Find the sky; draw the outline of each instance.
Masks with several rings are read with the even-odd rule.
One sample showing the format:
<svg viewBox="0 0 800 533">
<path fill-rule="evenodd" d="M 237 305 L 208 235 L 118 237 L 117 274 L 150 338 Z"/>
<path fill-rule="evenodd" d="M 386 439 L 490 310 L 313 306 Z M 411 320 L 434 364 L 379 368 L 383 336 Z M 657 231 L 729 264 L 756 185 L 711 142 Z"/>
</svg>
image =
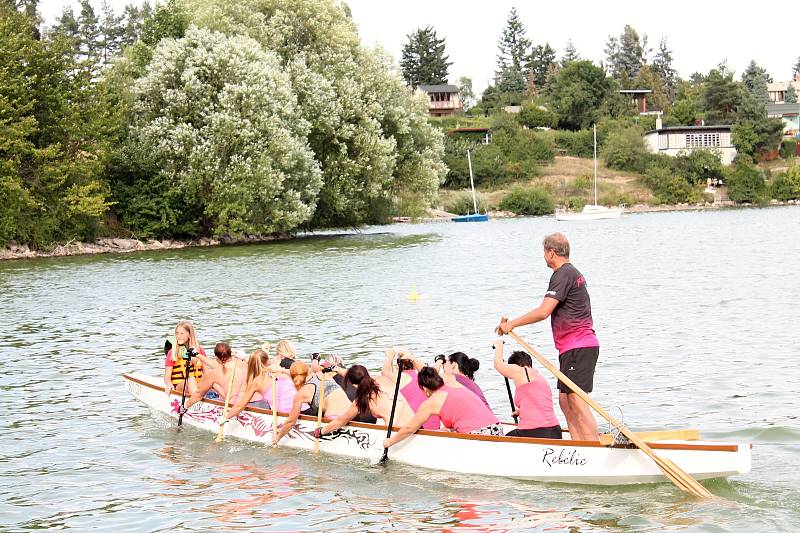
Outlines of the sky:
<svg viewBox="0 0 800 533">
<path fill-rule="evenodd" d="M 736 8 L 733 1 L 673 0 L 669 2 L 597 0 L 548 1 L 472 0 L 439 1 L 423 0 L 347 0 L 364 45 L 382 47 L 398 60 L 409 32 L 431 25 L 446 42 L 446 51 L 452 63 L 449 80 L 454 83 L 462 76 L 471 77 L 476 93 L 480 93 L 493 79 L 497 56 L 497 43 L 512 7 L 516 7 L 529 39 L 536 44 L 549 43 L 561 58 L 567 42 L 571 39 L 581 57 L 598 63 L 604 59 L 604 48 L 609 35 L 619 36 L 628 23 L 641 35 L 647 34 L 649 46 L 655 51 L 664 36 L 673 55 L 673 66 L 684 79 L 696 72 L 706 73 L 723 61 L 735 71 L 737 80 L 752 58 L 777 81 L 788 81 L 800 53 L 800 12 L 791 10 L 786 4 L 751 6 L 746 10 Z M 79 1 L 41 0 L 39 5 L 46 24 L 51 24 L 67 4 L 78 13 Z M 107 0 L 118 13 L 131 0 Z M 99 14 L 101 0 L 91 0 Z M 662 8 L 654 12 L 653 5 Z"/>
</svg>

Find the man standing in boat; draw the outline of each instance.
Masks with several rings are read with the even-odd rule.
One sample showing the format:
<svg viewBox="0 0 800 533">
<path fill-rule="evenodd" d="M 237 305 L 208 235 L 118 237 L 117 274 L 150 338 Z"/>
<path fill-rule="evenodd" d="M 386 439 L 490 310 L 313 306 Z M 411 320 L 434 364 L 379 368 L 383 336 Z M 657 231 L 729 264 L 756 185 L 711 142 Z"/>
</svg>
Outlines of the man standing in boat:
<svg viewBox="0 0 800 533">
<path fill-rule="evenodd" d="M 566 237 L 559 232 L 545 237 L 543 241 L 544 258 L 547 266 L 553 270 L 543 301 L 537 308 L 515 319 L 501 322 L 495 330 L 500 334 L 507 334 L 516 327 L 537 323 L 551 316 L 551 324 L 555 345 L 559 352 L 560 371 L 587 393 L 592 392 L 594 372 L 599 353 L 599 343 L 594 331 L 590 301 L 585 278 L 569 261 L 570 246 Z M 566 419 L 571 438 L 576 440 L 599 441 L 597 424 L 587 404 L 564 384 L 558 381 L 559 403 Z"/>
</svg>

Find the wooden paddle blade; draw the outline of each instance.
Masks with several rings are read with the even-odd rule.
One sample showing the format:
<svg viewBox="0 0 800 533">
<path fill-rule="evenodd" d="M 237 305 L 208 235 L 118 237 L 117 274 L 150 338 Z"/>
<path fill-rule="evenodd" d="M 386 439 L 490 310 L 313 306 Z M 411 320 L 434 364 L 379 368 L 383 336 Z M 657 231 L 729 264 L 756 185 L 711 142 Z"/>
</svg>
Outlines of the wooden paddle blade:
<svg viewBox="0 0 800 533">
<path fill-rule="evenodd" d="M 712 498 L 713 494 L 709 491 L 690 475 L 681 469 L 673 462 L 666 458 L 657 456 L 656 462 L 667 477 L 683 490 L 695 496 L 703 498 Z"/>
</svg>

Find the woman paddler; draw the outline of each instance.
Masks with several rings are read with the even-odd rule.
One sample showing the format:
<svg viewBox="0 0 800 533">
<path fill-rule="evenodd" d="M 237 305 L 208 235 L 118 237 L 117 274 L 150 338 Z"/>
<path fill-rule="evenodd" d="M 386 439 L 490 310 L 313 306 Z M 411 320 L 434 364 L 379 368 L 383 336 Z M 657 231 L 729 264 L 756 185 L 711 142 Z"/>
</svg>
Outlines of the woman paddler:
<svg viewBox="0 0 800 533">
<path fill-rule="evenodd" d="M 407 352 L 400 352 L 400 360 L 396 359 L 397 351 L 392 348 L 386 351 L 386 356 L 382 370 L 382 377 L 377 380 L 383 390 L 392 391 L 397 379 L 397 371 L 402 372 L 400 379 L 400 394 L 415 414 L 427 398 L 419 386 L 418 371 L 426 366 L 422 361 Z M 429 430 L 440 430 L 441 424 L 438 416 L 433 415 L 423 423 L 422 428 Z M 395 367 L 395 360 L 398 361 Z"/>
<path fill-rule="evenodd" d="M 492 410 L 482 390 L 474 380 L 474 374 L 480 368 L 480 363 L 477 359 L 469 357 L 462 352 L 454 352 L 447 357 L 446 362 L 443 355 L 439 355 L 435 360 L 437 363 L 441 363 L 444 371 L 444 379 L 446 384 L 452 384 L 454 380 L 455 382 L 468 389 L 481 399 L 489 410 Z"/>
<path fill-rule="evenodd" d="M 290 377 L 277 371 L 277 361 L 274 365 L 275 369 L 271 364 L 268 353 L 269 346 L 265 345 L 266 350 L 261 348 L 253 351 L 247 362 L 246 387 L 244 392 L 229 412 L 226 418 L 221 423 L 225 423 L 234 418 L 248 405 L 256 407 L 271 409 L 273 382 L 276 388 L 276 402 L 275 410 L 282 412 L 290 412 L 294 398 L 297 392 Z M 307 409 L 309 405 L 303 404 L 300 409 Z"/>
<path fill-rule="evenodd" d="M 503 362 L 504 340 L 500 338 L 494 341 L 495 352 L 494 359 L 494 366 L 501 375 L 514 381 L 516 388 L 514 403 L 519 416 L 518 427 L 505 435 L 510 436 L 555 439 L 562 439 L 562 430 L 554 413 L 551 389 L 542 375 L 532 368 L 532 360 L 530 355 L 523 351 L 514 351 L 509 358 L 508 363 Z"/>
<path fill-rule="evenodd" d="M 295 361 L 289 369 L 291 378 L 297 393 L 294 398 L 291 410 L 288 417 L 282 425 L 277 434 L 273 436 L 272 444 L 276 445 L 294 426 L 300 414 L 316 416 L 321 409 L 323 416 L 332 418 L 339 416 L 348 410 L 350 402 L 341 387 L 332 379 L 324 379 L 325 392 L 324 397 L 324 403 L 320 406 L 320 388 L 323 382 L 311 371 L 309 365 L 301 361 Z M 302 407 L 304 403 L 309 405 L 309 408 L 303 411 Z"/>
<path fill-rule="evenodd" d="M 315 431 L 315 437 L 319 438 L 320 436 L 334 432 L 360 415 L 369 415 L 388 421 L 391 413 L 393 401 L 393 391 L 382 390 L 377 381 L 371 377 L 367 369 L 361 365 L 353 365 L 345 372 L 345 383 L 351 383 L 356 389 L 356 396 L 347 411 L 322 428 Z M 398 398 L 394 416 L 394 423 L 401 425 L 410 421 L 415 414 L 404 398 Z"/>
<path fill-rule="evenodd" d="M 247 367 L 246 363 L 233 355 L 229 343 L 220 342 L 215 345 L 214 352 L 216 364 L 206 364 L 206 371 L 196 389 L 187 400 L 185 407 L 187 409 L 200 400 L 213 388 L 223 401 L 227 399 L 230 404 L 237 402 L 245 388 Z"/>
<path fill-rule="evenodd" d="M 388 448 L 400 442 L 417 431 L 428 418 L 433 415 L 438 415 L 443 426 L 455 432 L 467 434 L 502 436 L 503 430 L 498 419 L 483 403 L 476 395 L 461 385 L 446 385 L 435 369 L 426 366 L 418 372 L 419 385 L 428 398 L 420 407 L 412 420 L 389 438 L 384 440 L 384 447 Z"/>
<path fill-rule="evenodd" d="M 186 382 L 186 391 L 191 395 L 197 388 L 197 384 L 203 376 L 203 362 L 208 362 L 205 352 L 198 342 L 194 328 L 190 321 L 180 321 L 175 328 L 175 341 L 166 353 L 164 379 L 165 387 L 164 391 L 168 396 L 173 391 L 182 392 Z M 187 363 L 189 368 L 188 377 L 186 371 Z M 186 353 L 191 353 L 193 357 L 188 357 Z"/>
</svg>

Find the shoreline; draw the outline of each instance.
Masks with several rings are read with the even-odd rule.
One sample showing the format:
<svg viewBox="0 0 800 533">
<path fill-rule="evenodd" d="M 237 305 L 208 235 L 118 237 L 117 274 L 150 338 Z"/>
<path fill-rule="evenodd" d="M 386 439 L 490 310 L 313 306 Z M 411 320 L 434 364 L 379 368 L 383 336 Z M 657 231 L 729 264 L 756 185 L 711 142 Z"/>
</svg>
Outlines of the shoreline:
<svg viewBox="0 0 800 533">
<path fill-rule="evenodd" d="M 9 261 L 26 259 L 64 257 L 113 253 L 127 253 L 158 250 L 175 250 L 185 248 L 214 247 L 225 245 L 255 244 L 294 239 L 297 235 L 288 233 L 235 238 L 225 237 L 219 239 L 211 238 L 203 238 L 191 240 L 153 239 L 142 240 L 127 238 L 118 238 L 108 237 L 100 238 L 91 243 L 71 241 L 65 244 L 54 244 L 50 250 L 40 250 L 32 249 L 28 246 L 11 243 L 0 249 L 0 261 Z M 698 204 L 654 205 L 640 204 L 624 208 L 626 213 L 672 212 L 681 211 L 720 210 L 761 207 L 800 206 L 800 201 L 779 202 L 772 199 L 769 204 L 762 206 L 746 204 L 737 205 L 732 202 L 725 202 Z M 456 215 L 439 210 L 430 209 L 428 217 L 412 220 L 407 217 L 395 217 L 393 224 L 440 222 L 447 222 Z M 490 218 L 514 218 L 525 216 L 503 211 L 489 211 Z"/>
</svg>

